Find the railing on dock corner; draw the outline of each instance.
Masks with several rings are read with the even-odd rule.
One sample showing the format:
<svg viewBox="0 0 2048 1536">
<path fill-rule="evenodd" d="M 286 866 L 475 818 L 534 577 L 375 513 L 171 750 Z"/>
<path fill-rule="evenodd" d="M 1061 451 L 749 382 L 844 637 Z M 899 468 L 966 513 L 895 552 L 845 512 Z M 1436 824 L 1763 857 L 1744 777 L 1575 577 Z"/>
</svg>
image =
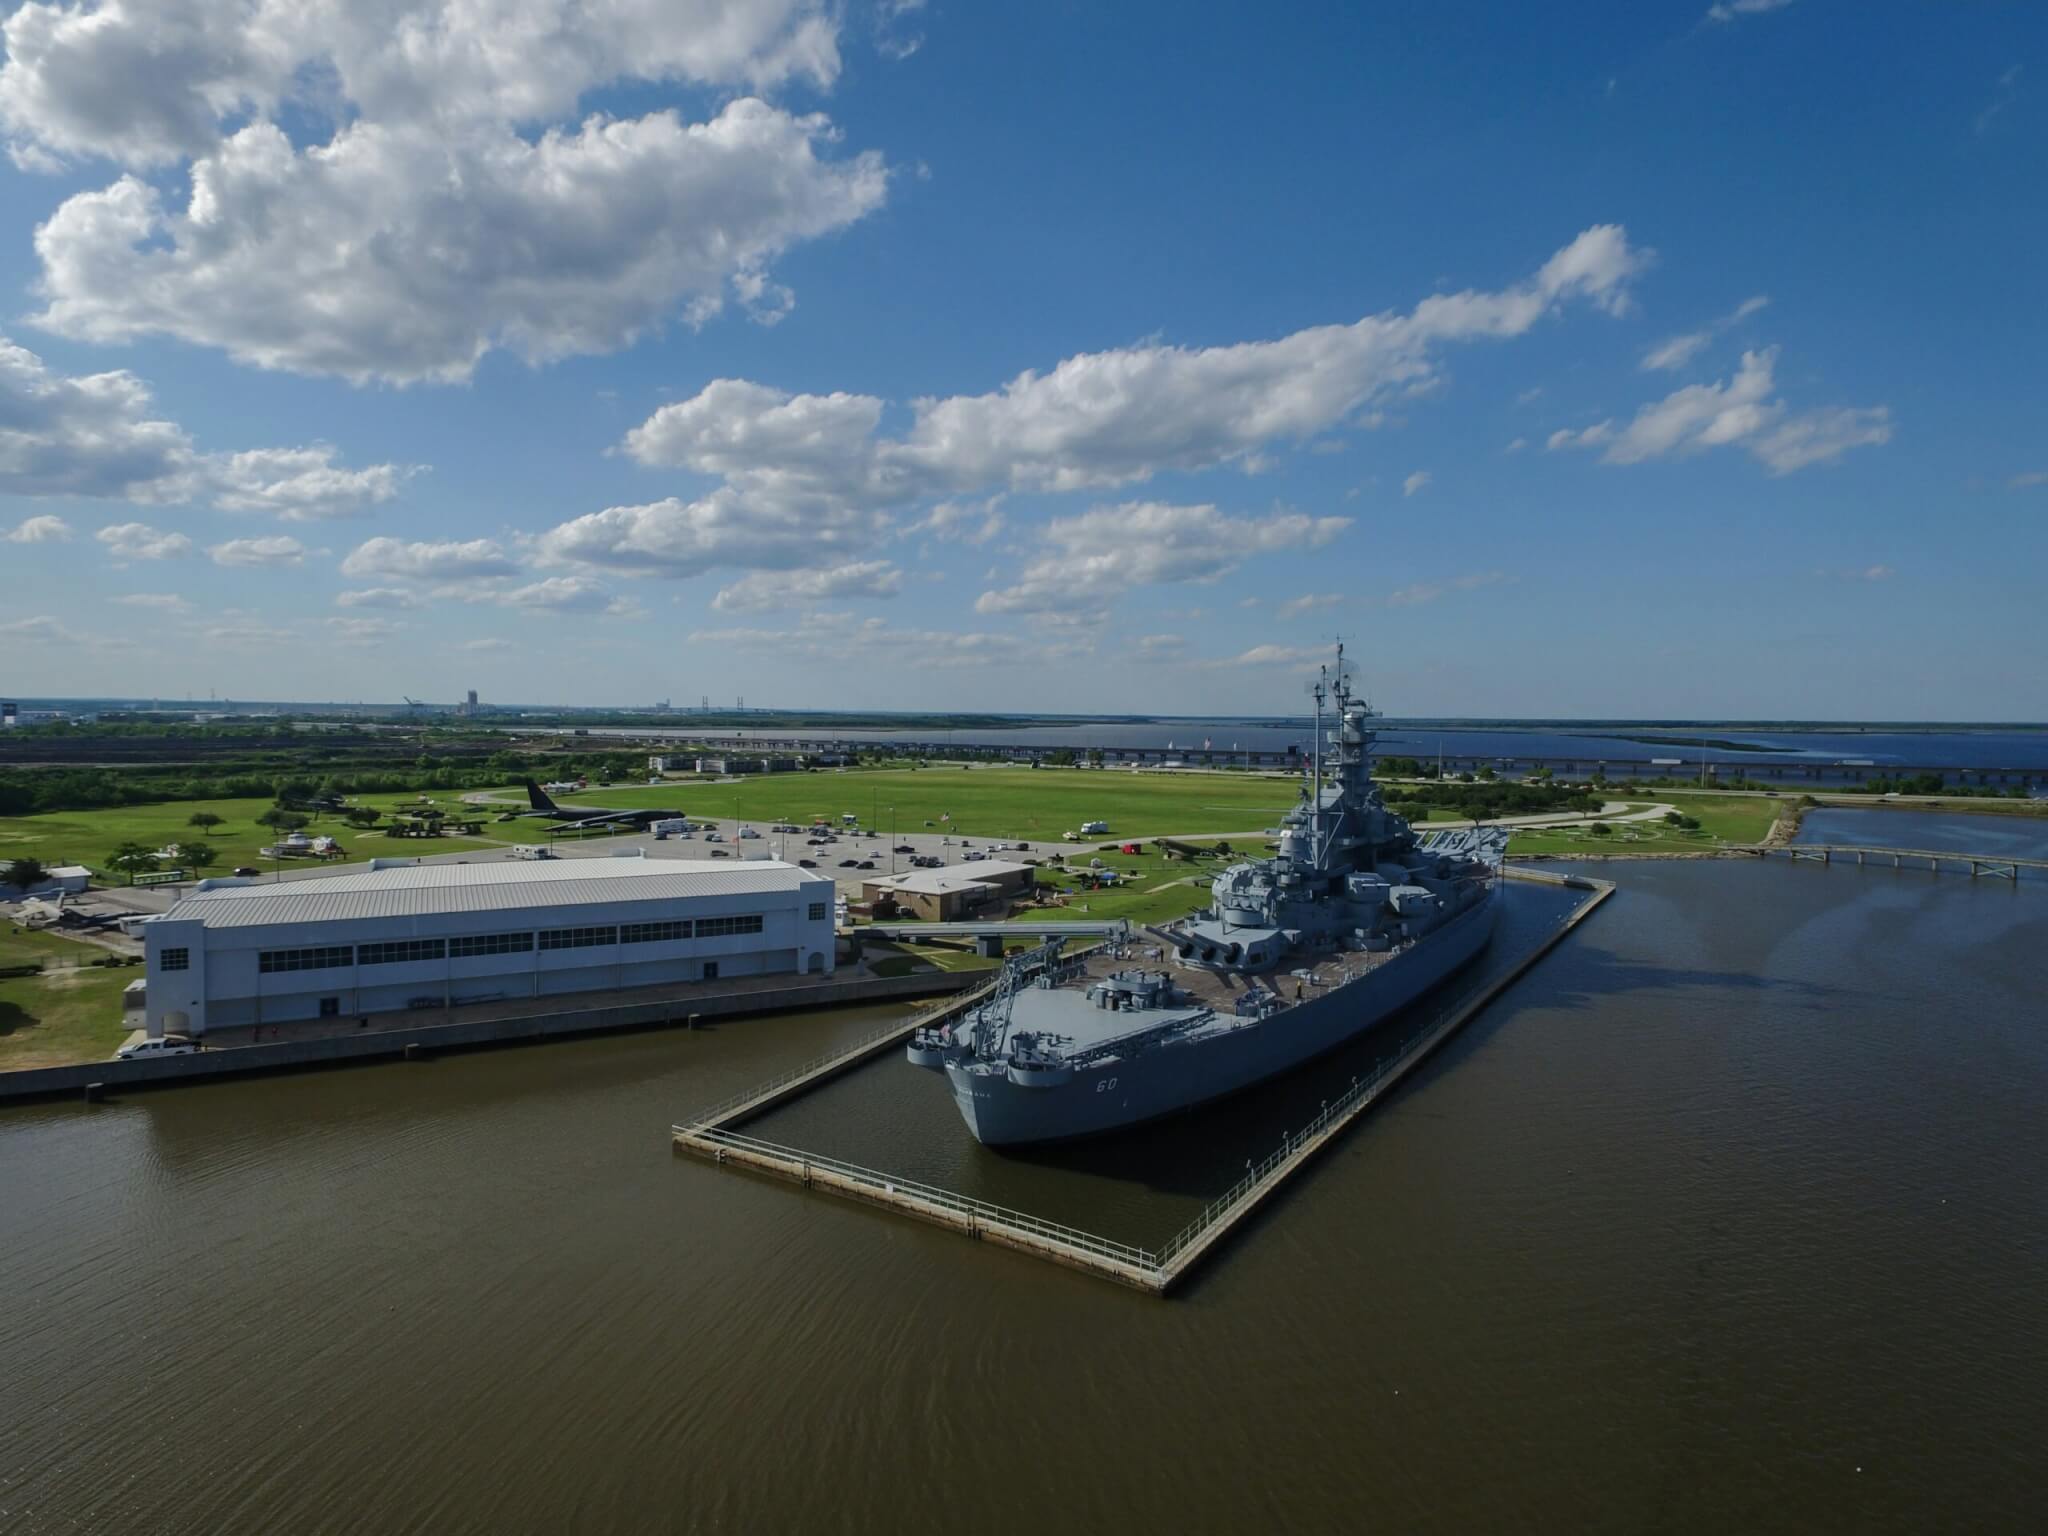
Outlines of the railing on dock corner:
<svg viewBox="0 0 2048 1536">
<path fill-rule="evenodd" d="M 1150 1251 L 1021 1212 L 879 1170 L 723 1130 L 711 1129 L 694 1132 L 695 1139 L 800 1167 L 806 1176 L 820 1171 L 871 1190 L 889 1202 L 917 1200 L 974 1220 L 984 1229 L 1000 1229 L 1039 1237 L 1150 1276 L 1161 1268 L 1159 1256 Z"/>
</svg>

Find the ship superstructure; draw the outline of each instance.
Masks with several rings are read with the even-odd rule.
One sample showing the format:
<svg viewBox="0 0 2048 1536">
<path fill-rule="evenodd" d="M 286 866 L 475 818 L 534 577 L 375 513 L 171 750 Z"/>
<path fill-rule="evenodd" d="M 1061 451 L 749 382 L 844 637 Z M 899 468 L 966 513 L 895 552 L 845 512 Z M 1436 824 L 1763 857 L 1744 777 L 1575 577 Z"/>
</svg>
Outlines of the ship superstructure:
<svg viewBox="0 0 2048 1536">
<path fill-rule="evenodd" d="M 1352 691 L 1340 649 L 1313 686 L 1316 738 L 1300 801 L 1284 818 L 1273 857 L 1234 863 L 1214 877 L 1208 906 L 1181 922 L 1112 941 L 1084 960 L 1062 959 L 1057 942 L 1008 961 L 990 998 L 948 1029 L 918 1031 L 908 1048 L 910 1062 L 944 1073 L 969 1129 L 986 1144 L 1010 1144 L 1100 1133 L 1181 1110 L 1248 1086 L 1329 1050 L 1423 995 L 1477 953 L 1491 934 L 1505 830 L 1476 827 L 1418 837 L 1406 820 L 1387 809 L 1371 777 L 1372 711 Z"/>
</svg>

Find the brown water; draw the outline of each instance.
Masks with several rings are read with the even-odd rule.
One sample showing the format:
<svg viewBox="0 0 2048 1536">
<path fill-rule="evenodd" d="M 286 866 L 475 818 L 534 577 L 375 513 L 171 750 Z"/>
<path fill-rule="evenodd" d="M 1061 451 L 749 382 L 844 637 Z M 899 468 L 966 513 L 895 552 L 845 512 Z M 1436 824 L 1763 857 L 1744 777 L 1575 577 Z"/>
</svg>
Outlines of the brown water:
<svg viewBox="0 0 2048 1536">
<path fill-rule="evenodd" d="M 674 1156 L 671 1119 L 875 1023 L 857 1013 L 568 1044 L 15 1111 L 0 1117 L 0 1532 L 139 1532 L 1603 1529 L 2035 1529 L 2048 1424 L 2048 889 L 1850 867 L 1751 863 L 1607 864 L 1623 892 L 1348 1137 L 1180 1299 L 1161 1302 L 926 1228 Z M 1109 1146 L 1099 1171 L 1034 1159 L 1008 1173 L 1123 1237 L 1146 1199 L 1194 1200 L 1237 1153 L 1220 1147 L 1178 1181 L 1142 1150 Z M 918 1095 L 888 1101 L 880 1146 L 961 1134 Z"/>
</svg>

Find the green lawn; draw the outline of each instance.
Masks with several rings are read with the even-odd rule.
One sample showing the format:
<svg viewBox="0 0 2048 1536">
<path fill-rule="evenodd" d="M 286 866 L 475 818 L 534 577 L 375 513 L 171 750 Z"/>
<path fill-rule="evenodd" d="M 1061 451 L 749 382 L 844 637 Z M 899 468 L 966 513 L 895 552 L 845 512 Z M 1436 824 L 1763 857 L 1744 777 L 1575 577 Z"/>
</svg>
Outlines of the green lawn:
<svg viewBox="0 0 2048 1536">
<path fill-rule="evenodd" d="M 277 841 L 277 834 L 255 821 L 273 802 L 254 798 L 179 802 L 0 819 L 0 862 L 22 857 L 37 857 L 47 866 L 82 864 L 99 872 L 107 855 L 125 841 L 141 842 L 153 849 L 184 841 L 202 842 L 215 849 L 219 857 L 205 873 L 223 876 L 239 865 L 268 866 L 257 850 Z M 352 858 L 466 851 L 497 846 L 495 842 L 461 838 L 422 840 L 393 838 L 380 831 L 358 831 L 336 816 L 323 815 L 305 828 L 309 835 L 334 835 Z M 421 804 L 415 793 L 358 796 L 360 802 L 384 809 Z M 528 837 L 518 826 L 487 821 L 487 836 L 510 843 Z M 218 814 L 224 821 L 207 836 L 186 823 L 199 810 Z M 465 810 L 455 795 L 443 792 L 433 803 L 453 817 Z"/>
<path fill-rule="evenodd" d="M 1297 799 L 1296 781 L 1286 775 L 1137 773 L 1121 770 L 1031 769 L 948 766 L 917 770 L 874 770 L 766 775 L 735 783 L 691 782 L 653 788 L 642 785 L 589 790 L 571 803 L 622 808 L 668 808 L 698 816 L 803 824 L 852 812 L 885 833 L 945 830 L 972 837 L 1054 840 L 1088 820 L 1107 820 L 1113 836 L 1245 831 L 1272 825 Z"/>
<path fill-rule="evenodd" d="M 120 1000 L 127 984 L 142 974 L 139 967 L 105 968 L 82 964 L 48 969 L 38 976 L 0 979 L 0 1071 L 109 1058 L 127 1034 Z M 0 930 L 0 964 L 20 964 L 36 960 L 91 961 L 106 951 L 47 933 Z"/>
<path fill-rule="evenodd" d="M 1764 839 L 1785 800 L 1761 797 L 1727 796 L 1662 790 L 1635 792 L 1675 806 L 1683 814 L 1696 818 L 1702 824 L 1698 830 L 1683 830 L 1659 821 L 1640 823 L 1611 823 L 1611 835 L 1597 836 L 1584 827 L 1518 831 L 1512 837 L 1509 853 L 1519 855 L 1603 852 L 1647 853 L 1710 850 L 1721 846 L 1754 844 Z"/>
<path fill-rule="evenodd" d="M 1090 859 L 1100 857 L 1105 868 L 1127 877 L 1128 882 L 1111 889 L 1081 890 L 1079 879 L 1049 866 L 1038 871 L 1037 882 L 1042 888 L 1069 891 L 1065 908 L 1027 909 L 1012 920 L 1027 922 L 1034 916 L 1103 919 L 1123 918 L 1135 923 L 1164 923 L 1205 905 L 1213 876 L 1237 857 L 1264 857 L 1267 851 L 1263 838 L 1233 840 L 1234 855 L 1200 859 L 1168 858 L 1164 852 L 1148 845 L 1138 856 L 1108 851 L 1076 856 L 1072 863 L 1076 870 L 1086 867 Z"/>
</svg>

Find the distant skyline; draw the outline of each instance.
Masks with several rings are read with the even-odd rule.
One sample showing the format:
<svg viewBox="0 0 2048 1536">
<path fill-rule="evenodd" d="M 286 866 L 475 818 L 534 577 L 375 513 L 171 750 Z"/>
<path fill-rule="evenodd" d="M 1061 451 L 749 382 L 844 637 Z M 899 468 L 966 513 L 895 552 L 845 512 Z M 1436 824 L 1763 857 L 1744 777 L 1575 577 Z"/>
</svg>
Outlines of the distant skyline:
<svg viewBox="0 0 2048 1536">
<path fill-rule="evenodd" d="M 1285 715 L 1338 634 L 1389 715 L 1442 718 L 2018 721 L 2048 718 L 2048 317 L 2038 271 L 2048 240 L 2048 11 L 1778 0 L 1545 7 L 969 7 L 922 0 L 374 1 L 322 9 L 274 0 L 77 0 L 10 7 L 0 25 L 0 292 L 0 697 L 485 700 L 999 712 Z"/>
</svg>

